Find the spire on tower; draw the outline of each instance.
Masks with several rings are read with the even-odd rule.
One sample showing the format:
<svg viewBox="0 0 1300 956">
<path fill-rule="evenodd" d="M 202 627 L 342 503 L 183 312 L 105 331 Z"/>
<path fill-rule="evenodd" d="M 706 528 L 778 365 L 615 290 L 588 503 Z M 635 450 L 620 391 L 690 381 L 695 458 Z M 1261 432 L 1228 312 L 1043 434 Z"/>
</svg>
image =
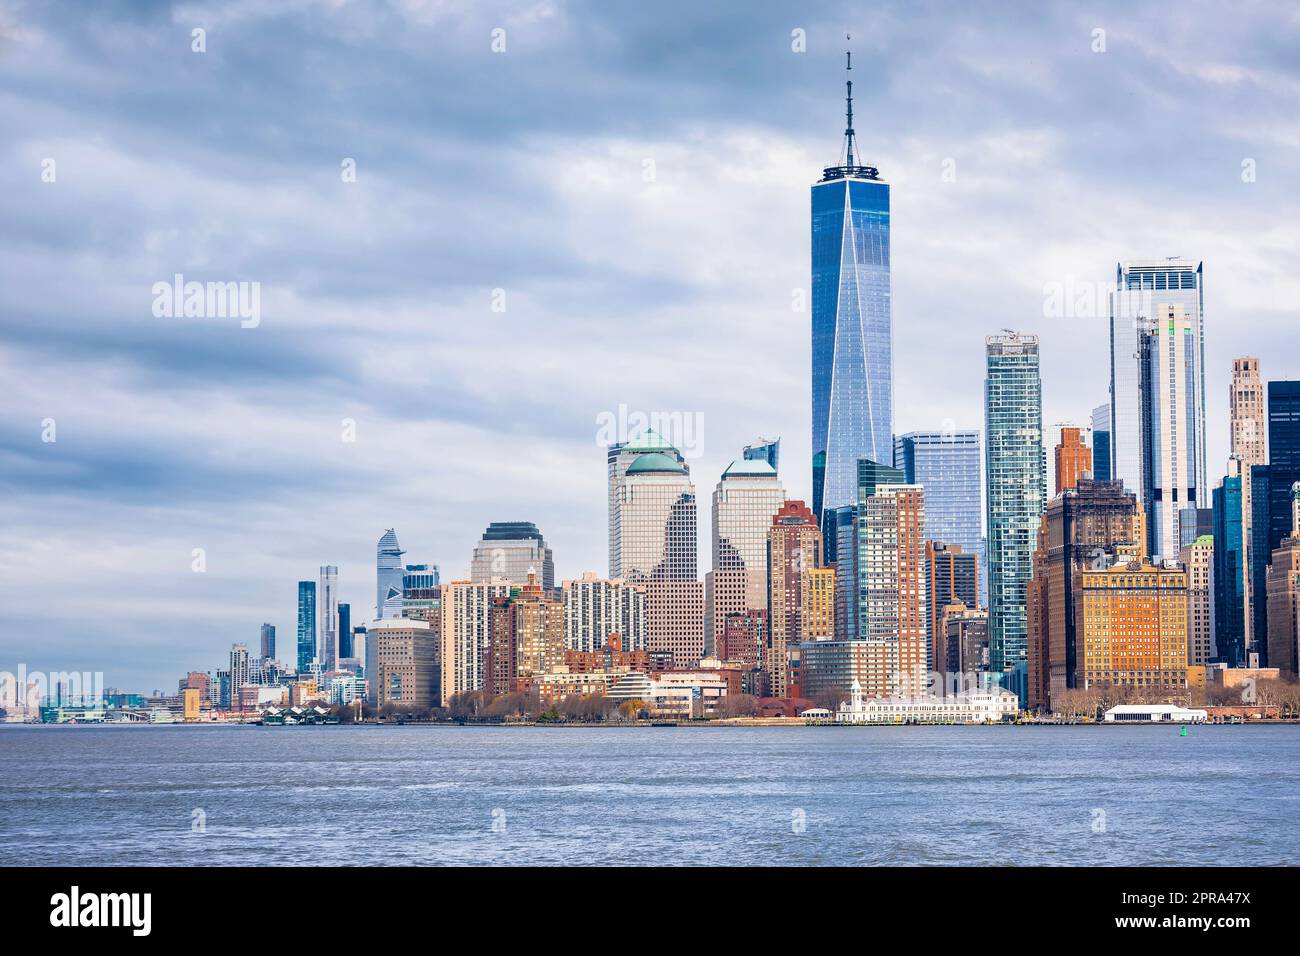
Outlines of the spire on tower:
<svg viewBox="0 0 1300 956">
<path fill-rule="evenodd" d="M 846 118 L 845 141 L 845 167 L 852 167 L 858 165 L 856 160 L 854 142 L 855 133 L 853 126 L 852 79 L 846 77 Z M 846 73 L 851 73 L 852 69 L 851 60 L 851 50 L 846 50 Z M 846 33 L 846 44 L 851 40 L 851 34 Z"/>
</svg>

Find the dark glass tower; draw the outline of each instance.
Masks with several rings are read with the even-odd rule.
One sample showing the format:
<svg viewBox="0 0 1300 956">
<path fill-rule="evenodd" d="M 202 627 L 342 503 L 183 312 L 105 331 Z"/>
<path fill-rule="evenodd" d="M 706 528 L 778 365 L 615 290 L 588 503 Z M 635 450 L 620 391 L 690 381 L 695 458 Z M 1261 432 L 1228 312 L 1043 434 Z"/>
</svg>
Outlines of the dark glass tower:
<svg viewBox="0 0 1300 956">
<path fill-rule="evenodd" d="M 298 586 L 297 660 L 297 670 L 301 673 L 307 672 L 310 668 L 316 653 L 316 581 L 299 581 Z"/>
<path fill-rule="evenodd" d="M 811 187 L 813 512 L 821 522 L 823 513 L 856 503 L 857 461 L 863 457 L 877 462 L 892 462 L 892 326 L 890 268 L 890 190 L 874 167 L 859 164 L 852 121 L 852 80 L 847 87 L 847 120 L 841 164 L 824 169 L 821 180 Z M 834 542 L 834 529 L 824 525 L 824 541 Z"/>
<path fill-rule="evenodd" d="M 1213 595 L 1215 615 L 1215 659 L 1237 667 L 1245 662 L 1245 624 L 1244 619 L 1245 559 L 1242 520 L 1242 480 L 1240 476 L 1226 476 L 1219 487 L 1212 490 L 1214 551 Z"/>
<path fill-rule="evenodd" d="M 1252 545 L 1249 571 L 1256 596 L 1266 593 L 1266 572 L 1273 552 L 1291 532 L 1291 486 L 1300 479 L 1300 381 L 1269 381 L 1267 387 L 1268 463 L 1266 467 L 1254 467 L 1252 473 Z M 1267 601 L 1255 599 L 1252 603 L 1252 647 L 1261 653 L 1260 665 L 1265 665 L 1268 633 Z"/>
</svg>

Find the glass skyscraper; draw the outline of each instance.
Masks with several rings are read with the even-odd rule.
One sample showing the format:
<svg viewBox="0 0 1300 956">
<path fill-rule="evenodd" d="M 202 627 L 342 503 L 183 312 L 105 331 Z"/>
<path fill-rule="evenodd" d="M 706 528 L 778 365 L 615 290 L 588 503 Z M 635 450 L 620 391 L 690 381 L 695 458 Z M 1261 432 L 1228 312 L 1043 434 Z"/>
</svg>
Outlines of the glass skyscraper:
<svg viewBox="0 0 1300 956">
<path fill-rule="evenodd" d="M 394 529 L 389 528 L 380 539 L 377 545 L 376 575 L 377 579 L 376 619 L 402 616 L 403 579 L 402 549 L 401 551 Z"/>
<path fill-rule="evenodd" d="M 903 474 L 903 483 L 920 485 L 925 489 L 926 539 L 959 545 L 964 553 L 978 556 L 982 569 L 985 564 L 981 514 L 981 487 L 982 467 L 979 431 L 970 430 L 949 432 L 913 432 L 896 438 L 894 445 L 894 464 Z M 982 607 L 987 603 L 987 573 L 981 570 L 979 597 Z"/>
<path fill-rule="evenodd" d="M 1032 572 L 1032 557 L 1046 499 L 1046 462 L 1042 438 L 1041 382 L 1039 372 L 1039 337 L 1006 332 L 986 338 L 987 372 L 985 386 L 987 506 L 991 666 L 994 671 L 1010 670 L 1027 661 L 1026 588 Z"/>
<path fill-rule="evenodd" d="M 1140 496 L 1148 522 L 1148 551 L 1153 555 L 1176 557 L 1180 550 L 1179 520 L 1183 510 L 1207 507 L 1209 495 L 1205 458 L 1203 274 L 1201 265 L 1175 258 L 1118 264 L 1116 289 L 1111 295 L 1111 475 Z"/>
<path fill-rule="evenodd" d="M 297 650 L 297 671 L 304 674 L 310 670 L 316 651 L 316 581 L 299 581 L 298 586 Z"/>
<path fill-rule="evenodd" d="M 751 460 L 766 461 L 775 470 L 779 470 L 780 438 L 770 439 L 760 437 L 755 443 L 744 447 L 743 452 L 743 460 Z"/>
<path fill-rule="evenodd" d="M 852 124 L 852 80 L 847 85 L 847 123 L 840 165 L 825 168 L 821 179 L 811 187 L 813 512 L 821 522 L 823 513 L 857 503 L 857 460 L 892 461 L 892 329 L 890 269 L 890 190 L 875 168 L 858 163 Z M 834 529 L 823 527 L 827 549 L 834 547 Z"/>
<path fill-rule="evenodd" d="M 1213 560 L 1214 642 L 1214 655 L 1217 660 L 1236 666 L 1244 665 L 1246 646 L 1246 623 L 1244 619 L 1246 578 L 1243 524 L 1242 478 L 1239 473 L 1226 476 L 1219 487 L 1212 491 L 1214 550 Z M 1237 460 L 1233 459 L 1229 466 L 1235 470 Z"/>
<path fill-rule="evenodd" d="M 1111 412 L 1109 403 L 1097 406 L 1092 413 L 1092 475 L 1095 480 L 1111 480 Z"/>
</svg>

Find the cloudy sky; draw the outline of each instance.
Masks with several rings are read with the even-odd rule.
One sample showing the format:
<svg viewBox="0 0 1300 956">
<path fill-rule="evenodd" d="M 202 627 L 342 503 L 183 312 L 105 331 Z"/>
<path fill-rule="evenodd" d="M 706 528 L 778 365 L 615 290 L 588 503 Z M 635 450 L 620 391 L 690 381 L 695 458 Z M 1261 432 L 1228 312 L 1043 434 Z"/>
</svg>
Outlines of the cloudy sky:
<svg viewBox="0 0 1300 956">
<path fill-rule="evenodd" d="M 1083 420 L 1107 395 L 1105 318 L 1086 306 L 1124 258 L 1182 255 L 1205 261 L 1211 474 L 1223 473 L 1229 360 L 1260 354 L 1267 378 L 1300 375 L 1295 333 L 1300 313 L 1300 19 L 1293 4 L 1129 4 L 996 5 L 676 3 L 239 0 L 228 3 L 0 3 L 0 607 L 0 670 L 104 670 L 109 686 L 169 688 L 186 669 L 219 667 L 232 641 L 256 642 L 260 622 L 278 625 L 281 659 L 292 659 L 296 583 L 333 562 L 358 620 L 373 599 L 374 542 L 393 525 L 412 562 L 438 562 L 446 579 L 465 575 L 476 538 L 490 520 L 535 520 L 553 546 L 561 578 L 607 565 L 602 421 L 619 410 L 680 413 L 697 423 L 702 545 L 709 497 L 721 468 L 758 434 L 782 436 L 782 474 L 792 498 L 809 495 L 809 316 L 792 305 L 809 280 L 808 187 L 841 147 L 844 33 L 851 29 L 861 151 L 893 186 L 896 431 L 981 426 L 982 337 L 1006 326 L 1042 335 L 1046 425 Z M 153 285 L 180 273 L 190 281 L 260 283 L 260 321 L 155 316 Z M 1070 289 L 1074 315 L 1048 315 L 1047 288 Z"/>
</svg>

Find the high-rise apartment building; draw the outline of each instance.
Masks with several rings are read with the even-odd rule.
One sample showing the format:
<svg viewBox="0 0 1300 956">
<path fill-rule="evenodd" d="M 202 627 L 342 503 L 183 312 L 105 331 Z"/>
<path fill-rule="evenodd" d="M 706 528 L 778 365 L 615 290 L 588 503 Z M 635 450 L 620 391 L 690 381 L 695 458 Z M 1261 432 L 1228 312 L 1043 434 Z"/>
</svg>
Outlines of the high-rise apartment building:
<svg viewBox="0 0 1300 956">
<path fill-rule="evenodd" d="M 858 617 L 859 636 L 865 639 L 890 643 L 894 647 L 888 661 L 891 671 L 889 683 L 896 695 L 917 696 L 925 691 L 933 657 L 929 651 L 929 594 L 926 570 L 927 545 L 924 489 L 917 485 L 891 484 L 878 487 L 873 494 L 859 501 L 858 572 L 861 584 Z M 875 686 L 878 682 L 872 679 L 864 687 Z"/>
<path fill-rule="evenodd" d="M 490 581 L 494 578 L 508 580 L 522 587 L 527 582 L 530 573 L 535 573 L 540 586 L 549 592 L 555 587 L 553 553 L 533 522 L 493 522 L 486 529 L 472 556 L 470 580 L 476 582 Z"/>
<path fill-rule="evenodd" d="M 859 162 L 852 122 L 852 80 L 847 85 L 847 117 L 843 150 L 838 164 L 824 169 L 821 179 L 811 187 L 812 331 L 811 352 L 813 484 L 812 511 L 820 524 L 824 512 L 857 503 L 856 475 L 858 458 L 888 463 L 892 456 L 893 396 L 890 255 L 890 189 L 875 168 Z"/>
<path fill-rule="evenodd" d="M 490 611 L 496 598 L 509 597 L 520 588 L 504 578 L 486 582 L 454 581 L 441 586 L 441 646 L 438 658 L 440 663 L 441 697 L 444 704 L 455 694 L 482 689 L 486 686 L 484 665 L 490 636 Z M 367 630 L 367 651 L 375 640 L 372 630 Z M 430 656 L 430 668 L 435 659 Z"/>
<path fill-rule="evenodd" d="M 274 660 L 276 655 L 275 632 L 275 626 L 269 623 L 262 623 L 260 631 L 260 654 L 263 659 L 268 660 Z"/>
<path fill-rule="evenodd" d="M 1081 429 L 1073 426 L 1063 426 L 1060 430 L 1060 440 L 1055 447 L 1055 479 L 1056 495 L 1061 494 L 1064 490 L 1075 487 L 1080 478 L 1091 474 L 1092 466 L 1092 454 L 1083 438 Z"/>
<path fill-rule="evenodd" d="M 535 573 L 524 586 L 510 595 L 495 597 L 489 609 L 488 632 L 489 636 L 484 665 L 485 690 L 494 695 L 505 694 L 526 686 L 534 676 L 548 673 L 550 669 L 565 663 L 565 609 L 561 602 L 551 599 L 537 581 Z"/>
<path fill-rule="evenodd" d="M 787 697 L 790 685 L 788 652 L 800 641 L 830 639 L 834 631 L 834 570 L 823 566 L 821 532 L 813 512 L 801 501 L 786 501 L 771 520 L 768 541 L 768 635 L 764 666 L 768 692 L 775 697 Z"/>
<path fill-rule="evenodd" d="M 1187 572 L 1188 592 L 1188 616 L 1187 629 L 1189 666 L 1203 667 L 1210 663 L 1214 655 L 1214 595 L 1213 580 L 1214 558 L 1214 539 L 1212 535 L 1202 535 L 1191 544 L 1183 548 L 1180 560 Z"/>
<path fill-rule="evenodd" d="M 1144 557 L 1146 536 L 1144 518 L 1136 494 L 1126 491 L 1122 482 L 1080 479 L 1075 486 L 1048 501 L 1036 538 L 1032 578 L 1028 586 L 1027 653 L 1029 687 L 1028 704 L 1033 709 L 1050 709 L 1067 689 L 1081 686 L 1079 655 L 1081 612 L 1078 605 L 1081 576 L 1085 570 L 1109 568 L 1119 558 L 1134 559 Z"/>
<path fill-rule="evenodd" d="M 317 625 L 316 594 L 316 581 L 299 581 L 298 586 L 296 659 L 298 673 L 305 674 L 310 670 L 317 651 L 316 629 Z"/>
<path fill-rule="evenodd" d="M 377 584 L 376 619 L 391 617 L 402 617 L 403 572 L 402 557 L 404 553 L 400 548 L 394 529 L 389 528 L 380 538 L 377 545 L 376 574 Z"/>
<path fill-rule="evenodd" d="M 694 581 L 698 578 L 697 512 L 695 490 L 686 465 L 679 455 L 650 451 L 640 455 L 624 468 L 615 490 L 611 570 L 611 578 L 621 577 L 633 582 L 645 580 L 672 581 Z"/>
<path fill-rule="evenodd" d="M 1179 519 L 1183 509 L 1205 507 L 1209 494 L 1205 462 L 1204 335 L 1202 266 L 1176 258 L 1123 264 L 1117 265 L 1117 288 L 1111 295 L 1111 437 L 1112 473 L 1141 498 L 1148 525 L 1148 549 L 1151 554 L 1173 557 L 1180 551 Z"/>
<path fill-rule="evenodd" d="M 705 653 L 705 595 L 703 581 L 653 580 L 634 585 L 645 592 L 646 650 L 651 659 L 657 661 L 668 660 L 674 670 L 696 667 Z"/>
<path fill-rule="evenodd" d="M 941 649 L 938 670 L 947 675 L 961 675 L 962 684 L 954 686 L 954 690 L 975 689 L 980 686 L 981 675 L 989 671 L 990 665 L 988 619 L 988 611 L 953 604 L 946 607 L 940 617 L 939 641 Z"/>
<path fill-rule="evenodd" d="M 318 647 L 316 655 L 323 671 L 329 672 L 337 669 L 339 635 L 338 604 L 338 570 L 336 566 L 321 566 L 319 570 L 318 609 Z"/>
<path fill-rule="evenodd" d="M 1026 590 L 1031 574 L 1034 545 L 1046 498 L 1046 465 L 1042 433 L 1042 410 L 1038 336 L 1006 332 L 986 338 L 985 418 L 990 634 L 992 668 L 998 671 L 1009 670 L 1026 661 Z"/>
<path fill-rule="evenodd" d="M 602 579 L 594 572 L 585 572 L 580 579 L 563 581 L 562 592 L 565 614 L 565 643 L 570 650 L 591 653 L 599 651 L 606 646 L 611 635 L 619 634 L 621 647 L 628 652 L 645 651 L 647 630 L 645 591 L 622 580 Z"/>
<path fill-rule="evenodd" d="M 713 494 L 712 569 L 707 578 L 707 617 L 713 647 L 717 649 L 728 615 L 766 608 L 768 539 L 773 517 L 785 502 L 785 493 L 774 468 L 765 459 L 742 459 L 731 463 L 724 471 Z"/>
<path fill-rule="evenodd" d="M 1082 574 L 1080 619 L 1082 641 L 1077 642 L 1079 686 L 1084 689 L 1116 687 L 1154 695 L 1177 695 L 1187 688 L 1187 574 L 1175 560 L 1152 565 L 1145 562 L 1125 560 L 1107 569 L 1085 570 Z"/>
<path fill-rule="evenodd" d="M 250 657 L 246 643 L 234 643 L 229 655 L 229 670 L 230 704 L 233 709 L 241 709 L 239 690 L 250 683 Z"/>
</svg>

